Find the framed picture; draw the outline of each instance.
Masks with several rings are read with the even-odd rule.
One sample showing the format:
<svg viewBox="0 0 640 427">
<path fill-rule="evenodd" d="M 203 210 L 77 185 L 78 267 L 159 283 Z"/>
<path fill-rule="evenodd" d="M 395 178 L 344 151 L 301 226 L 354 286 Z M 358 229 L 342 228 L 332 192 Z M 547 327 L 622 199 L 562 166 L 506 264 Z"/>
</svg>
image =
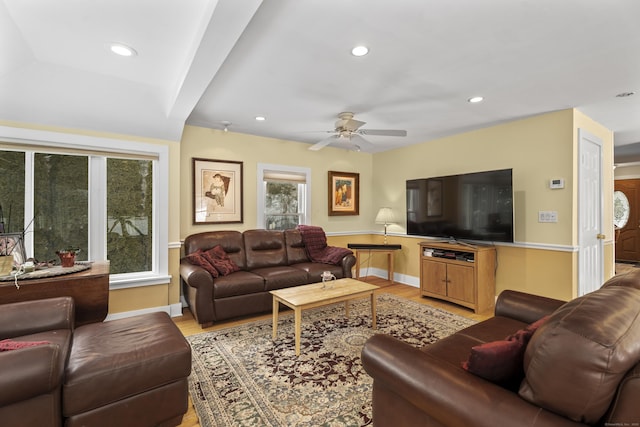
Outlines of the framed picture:
<svg viewBox="0 0 640 427">
<path fill-rule="evenodd" d="M 427 216 L 431 217 L 442 216 L 442 180 L 436 179 L 429 179 L 427 185 Z"/>
<path fill-rule="evenodd" d="M 328 204 L 329 208 L 328 213 L 329 216 L 347 215 L 359 215 L 359 174 L 355 173 L 328 171 Z"/>
<path fill-rule="evenodd" d="M 243 223 L 243 163 L 236 161 L 216 160 L 197 158 L 193 158 L 193 224 L 202 224 Z"/>
<path fill-rule="evenodd" d="M 24 245 L 23 237 L 22 233 L 2 233 L 0 236 L 0 256 L 13 256 L 14 261 L 14 265 L 22 265 L 26 260 L 26 255 Z"/>
</svg>

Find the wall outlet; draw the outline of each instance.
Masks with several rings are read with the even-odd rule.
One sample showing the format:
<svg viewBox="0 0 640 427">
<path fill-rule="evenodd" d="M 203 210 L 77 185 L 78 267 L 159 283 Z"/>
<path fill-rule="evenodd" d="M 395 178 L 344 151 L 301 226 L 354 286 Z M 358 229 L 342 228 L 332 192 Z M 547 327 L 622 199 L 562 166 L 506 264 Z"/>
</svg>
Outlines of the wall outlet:
<svg viewBox="0 0 640 427">
<path fill-rule="evenodd" d="M 558 221 L 558 216 L 557 211 L 539 211 L 538 214 L 538 222 L 543 223 L 557 223 Z"/>
</svg>

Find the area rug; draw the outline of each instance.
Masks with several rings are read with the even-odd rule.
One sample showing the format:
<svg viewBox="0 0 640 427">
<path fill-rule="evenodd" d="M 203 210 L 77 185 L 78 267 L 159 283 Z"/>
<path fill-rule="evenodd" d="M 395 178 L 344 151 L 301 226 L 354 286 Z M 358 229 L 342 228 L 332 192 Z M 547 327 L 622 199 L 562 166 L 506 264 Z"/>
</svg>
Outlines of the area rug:
<svg viewBox="0 0 640 427">
<path fill-rule="evenodd" d="M 475 322 L 466 318 L 389 294 L 379 294 L 377 298 L 377 330 L 370 329 L 371 311 L 368 298 L 350 303 L 350 318 L 344 317 L 344 303 L 303 311 L 302 318 L 301 355 L 295 357 L 293 311 L 280 312 L 277 340 L 272 340 L 272 323 L 270 319 L 257 321 L 225 329 L 186 337 L 192 346 L 193 362 L 189 385 L 191 397 L 202 427 L 257 426 L 372 426 L 371 403 L 372 380 L 361 366 L 360 354 L 365 341 L 375 333 L 388 334 L 418 347 L 434 342 Z"/>
</svg>

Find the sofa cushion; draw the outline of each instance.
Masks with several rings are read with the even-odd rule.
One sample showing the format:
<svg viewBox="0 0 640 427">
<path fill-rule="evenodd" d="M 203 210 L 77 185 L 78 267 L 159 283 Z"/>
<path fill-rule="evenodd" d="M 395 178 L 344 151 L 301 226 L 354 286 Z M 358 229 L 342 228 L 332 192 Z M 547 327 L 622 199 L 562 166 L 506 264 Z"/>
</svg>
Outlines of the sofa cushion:
<svg viewBox="0 0 640 427">
<path fill-rule="evenodd" d="M 508 336 L 502 340 L 492 341 L 472 347 L 468 360 L 462 364 L 463 369 L 490 381 L 511 389 L 519 385 L 524 377 L 523 362 L 525 349 L 531 337 L 546 320 L 547 316 Z"/>
<path fill-rule="evenodd" d="M 282 266 L 288 265 L 285 241 L 283 231 L 275 230 L 266 230 L 259 229 L 255 230 L 247 230 L 243 233 L 244 237 L 247 262 L 247 269 L 254 270 L 258 268 Z"/>
<path fill-rule="evenodd" d="M 214 300 L 236 296 L 245 295 L 264 292 L 265 287 L 264 278 L 252 272 L 244 271 L 239 271 L 225 276 L 220 276 L 214 280 L 213 287 L 213 298 Z"/>
<path fill-rule="evenodd" d="M 306 284 L 308 283 L 308 276 L 306 272 L 302 270 L 287 266 L 280 266 L 276 267 L 259 268 L 252 270 L 252 272 L 264 278 L 264 290 L 269 291 Z"/>
<path fill-rule="evenodd" d="M 525 400 L 579 422 L 594 424 L 603 416 L 610 405 L 622 378 L 640 359 L 640 290 L 631 287 L 613 286 L 597 290 L 568 302 L 551 315 L 532 338 L 525 352 L 524 362 L 525 378 L 520 387 L 519 394 Z"/>
</svg>

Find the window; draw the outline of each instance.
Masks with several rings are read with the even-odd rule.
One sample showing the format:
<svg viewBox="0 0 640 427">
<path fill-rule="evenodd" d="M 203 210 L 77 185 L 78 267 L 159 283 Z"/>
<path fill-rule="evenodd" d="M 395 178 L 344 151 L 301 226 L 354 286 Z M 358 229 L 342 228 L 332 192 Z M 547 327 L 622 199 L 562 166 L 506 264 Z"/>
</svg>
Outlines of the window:
<svg viewBox="0 0 640 427">
<path fill-rule="evenodd" d="M 7 232 L 25 232 L 26 253 L 40 261 L 57 260 L 56 251 L 70 246 L 80 248 L 80 260 L 109 260 L 112 288 L 138 286 L 168 282 L 168 150 L 166 146 L 99 138 L 11 128 L 0 127 L 0 163 L 4 172 L 0 176 L 0 222 Z"/>
<path fill-rule="evenodd" d="M 310 182 L 310 169 L 276 165 L 258 164 L 258 171 L 258 227 L 267 229 L 282 230 L 293 228 L 300 224 L 306 224 L 310 222 L 310 198 L 309 194 Z"/>
</svg>

